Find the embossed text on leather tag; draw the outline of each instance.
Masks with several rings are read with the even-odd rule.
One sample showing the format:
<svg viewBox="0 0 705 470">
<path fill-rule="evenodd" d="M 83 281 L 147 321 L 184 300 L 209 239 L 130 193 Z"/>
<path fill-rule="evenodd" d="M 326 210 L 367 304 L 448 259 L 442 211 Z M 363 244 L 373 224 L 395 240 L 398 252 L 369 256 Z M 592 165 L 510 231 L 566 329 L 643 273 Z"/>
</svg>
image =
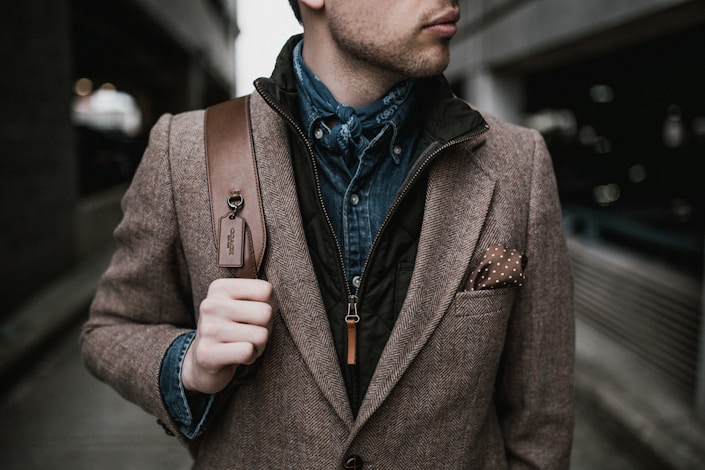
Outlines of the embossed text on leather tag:
<svg viewBox="0 0 705 470">
<path fill-rule="evenodd" d="M 245 230 L 245 221 L 240 217 L 236 216 L 232 218 L 229 214 L 220 219 L 218 263 L 220 267 L 230 267 L 239 268 L 243 266 L 244 262 Z"/>
</svg>

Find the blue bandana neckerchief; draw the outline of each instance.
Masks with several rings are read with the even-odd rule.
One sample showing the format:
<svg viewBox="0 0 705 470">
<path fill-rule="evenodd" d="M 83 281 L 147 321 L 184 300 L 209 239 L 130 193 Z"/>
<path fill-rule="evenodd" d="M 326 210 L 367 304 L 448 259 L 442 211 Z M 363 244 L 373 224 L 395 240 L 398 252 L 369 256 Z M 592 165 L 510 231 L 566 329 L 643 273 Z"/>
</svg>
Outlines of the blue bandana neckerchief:
<svg viewBox="0 0 705 470">
<path fill-rule="evenodd" d="M 400 125 L 405 121 L 411 107 L 409 97 L 414 84 L 414 80 L 406 80 L 398 84 L 382 98 L 368 105 L 357 109 L 338 102 L 328 89 L 303 61 L 302 54 L 303 40 L 294 48 L 294 69 L 298 80 L 303 89 L 304 112 L 306 119 L 307 132 L 310 138 L 316 128 L 322 128 L 328 131 L 316 139 L 330 149 L 340 153 L 351 168 L 355 166 L 360 153 L 368 147 L 373 139 L 388 125 L 394 126 L 394 137 L 398 134 Z M 390 142 L 390 154 L 398 161 L 398 157 L 393 149 L 396 139 L 392 138 Z M 335 122 L 329 129 L 327 123 Z"/>
</svg>

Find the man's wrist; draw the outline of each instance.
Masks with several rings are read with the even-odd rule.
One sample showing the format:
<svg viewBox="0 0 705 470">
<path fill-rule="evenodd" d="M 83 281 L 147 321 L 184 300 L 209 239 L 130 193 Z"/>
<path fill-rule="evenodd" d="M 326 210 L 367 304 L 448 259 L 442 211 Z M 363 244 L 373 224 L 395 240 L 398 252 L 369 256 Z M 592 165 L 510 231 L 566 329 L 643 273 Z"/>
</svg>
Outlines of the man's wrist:
<svg viewBox="0 0 705 470">
<path fill-rule="evenodd" d="M 186 391 L 182 379 L 183 364 L 188 350 L 195 336 L 195 330 L 179 336 L 170 346 L 165 355 L 160 372 L 159 384 L 164 404 L 171 417 L 180 424 L 180 431 L 187 439 L 193 439 L 203 431 L 211 409 L 215 396 L 194 391 Z"/>
</svg>

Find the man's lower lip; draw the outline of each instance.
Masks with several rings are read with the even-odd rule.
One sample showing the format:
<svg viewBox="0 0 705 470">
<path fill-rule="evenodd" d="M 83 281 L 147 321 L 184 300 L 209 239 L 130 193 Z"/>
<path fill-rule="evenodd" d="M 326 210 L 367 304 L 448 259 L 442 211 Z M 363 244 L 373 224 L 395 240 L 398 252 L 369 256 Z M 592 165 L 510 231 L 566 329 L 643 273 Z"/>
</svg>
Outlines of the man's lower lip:
<svg viewBox="0 0 705 470">
<path fill-rule="evenodd" d="M 447 37 L 451 37 L 456 34 L 458 29 L 456 23 L 442 23 L 428 26 L 425 29 L 430 32 L 440 36 Z"/>
</svg>

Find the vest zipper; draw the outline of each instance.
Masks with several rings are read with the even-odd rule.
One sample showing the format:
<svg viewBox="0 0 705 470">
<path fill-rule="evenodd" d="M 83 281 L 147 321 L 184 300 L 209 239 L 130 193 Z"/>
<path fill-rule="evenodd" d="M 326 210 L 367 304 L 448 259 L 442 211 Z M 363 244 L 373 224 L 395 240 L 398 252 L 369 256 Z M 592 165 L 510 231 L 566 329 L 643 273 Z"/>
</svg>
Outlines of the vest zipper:
<svg viewBox="0 0 705 470">
<path fill-rule="evenodd" d="M 307 148 L 313 167 L 316 184 L 316 190 L 326 221 L 335 243 L 339 263 L 345 282 L 345 290 L 348 302 L 345 320 L 347 330 L 346 361 L 349 369 L 355 368 L 356 362 L 357 324 L 361 319 L 358 313 L 359 298 L 357 293 L 361 291 L 366 279 L 365 272 L 381 234 L 402 200 L 427 166 L 439 153 L 455 145 L 473 140 L 488 131 L 489 127 L 486 123 L 469 133 L 459 138 L 453 139 L 433 150 L 416 168 L 412 176 L 406 180 L 406 183 L 395 199 L 387 213 L 374 239 L 370 250 L 367 256 L 360 277 L 361 281 L 354 294 L 351 291 L 340 244 L 324 204 L 319 182 L 317 166 L 312 146 L 297 122 L 281 109 L 278 104 L 273 101 L 261 87 L 258 79 L 255 83 L 255 87 L 264 100 L 279 114 L 289 122 L 303 140 Z M 357 386 L 357 381 L 351 371 L 350 381 L 355 394 Z M 356 404 L 352 403 L 354 409 Z"/>
<path fill-rule="evenodd" d="M 489 130 L 489 125 L 485 123 L 482 126 L 459 138 L 453 139 L 440 146 L 434 150 L 417 166 L 412 176 L 406 179 L 406 183 L 393 202 L 384 219 L 374 239 L 369 252 L 366 258 L 361 275 L 361 281 L 357 291 L 363 286 L 366 278 L 364 274 L 371 259 L 377 245 L 378 239 L 399 205 L 410 189 L 424 170 L 428 167 L 429 163 L 441 152 L 455 145 L 473 140 L 485 133 Z"/>
<path fill-rule="evenodd" d="M 260 85 L 259 80 L 255 81 L 255 87 L 264 100 L 280 115 L 289 122 L 303 140 L 308 150 L 308 155 L 313 165 L 313 171 L 316 181 L 316 193 L 329 229 L 332 235 L 338 257 L 338 263 L 343 272 L 343 277 L 345 281 L 345 291 L 348 301 L 348 312 L 345 318 L 346 325 L 348 322 L 348 317 L 354 319 L 354 323 L 358 323 L 361 319 L 357 313 L 357 305 L 358 297 L 350 291 L 348 279 L 348 274 L 345 268 L 345 262 L 343 258 L 343 251 L 340 247 L 340 243 L 336 234 L 325 206 L 321 192 L 321 184 L 318 177 L 318 167 L 316 164 L 316 159 L 313 153 L 313 148 L 306 135 L 297 122 L 267 95 Z M 348 357 L 350 354 L 350 345 L 348 345 Z M 356 295 L 359 290 L 359 288 L 354 291 Z M 354 315 L 350 315 L 350 311 L 354 311 Z M 350 326 L 347 330 L 350 331 Z"/>
</svg>

